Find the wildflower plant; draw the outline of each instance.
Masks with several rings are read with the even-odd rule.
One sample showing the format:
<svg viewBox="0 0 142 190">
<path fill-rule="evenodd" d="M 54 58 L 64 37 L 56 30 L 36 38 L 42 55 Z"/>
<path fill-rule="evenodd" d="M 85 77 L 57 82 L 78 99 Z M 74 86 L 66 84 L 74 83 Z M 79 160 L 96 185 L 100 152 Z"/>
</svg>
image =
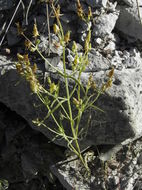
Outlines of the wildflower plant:
<svg viewBox="0 0 142 190">
<path fill-rule="evenodd" d="M 85 41 L 83 54 L 79 54 L 76 42 L 73 40 L 72 50 L 74 54 L 74 59 L 72 63 L 72 69 L 70 73 L 67 72 L 66 57 L 65 51 L 67 46 L 70 41 L 70 30 L 65 35 L 60 21 L 60 6 L 55 7 L 53 1 L 48 1 L 53 11 L 57 22 L 53 25 L 53 29 L 54 33 L 58 36 L 59 40 L 59 46 L 62 46 L 63 51 L 62 54 L 63 68 L 62 70 L 52 65 L 43 55 L 38 49 L 38 45 L 40 42 L 38 38 L 39 35 L 36 23 L 34 24 L 33 31 L 34 43 L 26 36 L 24 32 L 19 23 L 17 23 L 18 33 L 25 37 L 25 46 L 29 51 L 38 53 L 41 58 L 63 79 L 65 87 L 65 94 L 61 93 L 61 87 L 60 83 L 56 83 L 52 78 L 48 77 L 47 84 L 47 88 L 39 82 L 36 74 L 37 68 L 37 64 L 31 65 L 29 59 L 28 54 L 23 55 L 17 54 L 18 59 L 18 63 L 16 64 L 17 70 L 30 84 L 32 92 L 36 94 L 39 99 L 46 108 L 47 109 L 47 113 L 44 119 L 38 118 L 33 122 L 38 126 L 46 127 L 47 129 L 55 135 L 55 138 L 60 138 L 65 140 L 69 149 L 77 155 L 88 172 L 89 172 L 89 168 L 81 152 L 79 142 L 82 137 L 82 131 L 80 128 L 80 124 L 83 114 L 88 110 L 92 109 L 96 109 L 101 111 L 95 104 L 95 103 L 99 97 L 105 90 L 111 86 L 114 69 L 109 72 L 108 81 L 99 88 L 96 85 L 92 75 L 88 78 L 88 83 L 84 86 L 81 80 L 81 75 L 84 70 L 89 63 L 88 54 L 91 48 L 91 30 L 89 30 Z M 90 7 L 87 17 L 84 13 L 79 0 L 77 2 L 78 16 L 84 20 L 85 19 L 87 21 L 91 19 L 92 13 Z M 46 125 L 46 121 L 51 117 L 57 127 L 55 128 Z M 66 123 L 70 129 L 71 133 L 69 134 L 66 133 Z M 70 88 L 70 82 L 73 83 Z"/>
</svg>

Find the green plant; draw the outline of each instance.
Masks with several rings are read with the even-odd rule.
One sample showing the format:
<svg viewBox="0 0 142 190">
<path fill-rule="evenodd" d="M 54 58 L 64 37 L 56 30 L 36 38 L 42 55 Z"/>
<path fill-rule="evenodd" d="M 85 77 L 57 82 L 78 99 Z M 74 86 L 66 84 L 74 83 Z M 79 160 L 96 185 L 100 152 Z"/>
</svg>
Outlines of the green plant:
<svg viewBox="0 0 142 190">
<path fill-rule="evenodd" d="M 8 189 L 8 181 L 3 179 L 0 179 L 0 190 L 4 190 Z"/>
<path fill-rule="evenodd" d="M 65 94 L 61 93 L 61 87 L 60 83 L 55 83 L 49 76 L 47 82 L 47 88 L 39 82 L 38 78 L 36 74 L 37 68 L 36 64 L 32 65 L 29 60 L 28 54 L 23 55 L 17 54 L 18 59 L 18 63 L 16 65 L 18 71 L 30 84 L 32 92 L 36 94 L 42 103 L 47 109 L 47 114 L 44 119 L 39 118 L 35 121 L 33 121 L 36 125 L 45 127 L 55 135 L 55 139 L 59 137 L 64 139 L 67 143 L 68 148 L 77 155 L 88 172 L 89 172 L 88 166 L 82 154 L 80 149 L 79 142 L 82 137 L 82 129 L 80 129 L 80 122 L 82 118 L 83 114 L 85 114 L 87 110 L 93 109 L 103 111 L 94 105 L 99 97 L 105 90 L 111 86 L 114 69 L 110 70 L 108 77 L 108 81 L 99 88 L 98 88 L 93 79 L 92 75 L 88 78 L 88 82 L 85 86 L 82 84 L 81 77 L 82 73 L 85 69 L 89 62 L 88 58 L 88 54 L 91 48 L 91 31 L 89 28 L 88 34 L 85 41 L 83 54 L 79 54 L 75 40 L 72 46 L 72 50 L 74 54 L 74 60 L 72 63 L 72 69 L 68 74 L 66 67 L 66 56 L 65 52 L 69 42 L 70 42 L 70 30 L 65 35 L 60 21 L 60 6 L 55 7 L 53 1 L 50 2 L 48 1 L 53 11 L 56 18 L 57 23 L 53 27 L 53 32 L 59 37 L 58 46 L 61 46 L 63 51 L 62 53 L 63 69 L 59 71 L 59 68 L 53 66 L 43 55 L 38 48 L 40 41 L 38 38 L 39 35 L 36 24 L 34 24 L 33 31 L 34 42 L 31 41 L 25 34 L 19 23 L 17 23 L 18 33 L 25 37 L 25 44 L 26 48 L 33 52 L 37 52 L 40 57 L 57 73 L 60 78 L 64 79 L 65 90 Z M 87 17 L 84 13 L 79 0 L 78 0 L 77 4 L 78 12 L 79 17 L 87 22 L 89 21 L 92 15 L 90 7 Z M 57 127 L 55 128 L 46 125 L 46 121 L 51 117 Z M 70 126 L 71 134 L 66 134 L 66 125 Z M 69 86 L 70 82 L 72 85 L 71 89 Z"/>
</svg>

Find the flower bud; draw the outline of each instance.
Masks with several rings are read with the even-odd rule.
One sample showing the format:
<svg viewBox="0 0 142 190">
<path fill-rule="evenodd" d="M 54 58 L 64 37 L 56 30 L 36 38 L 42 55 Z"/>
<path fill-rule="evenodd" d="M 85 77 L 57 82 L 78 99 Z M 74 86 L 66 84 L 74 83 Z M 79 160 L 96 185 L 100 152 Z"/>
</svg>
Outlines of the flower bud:
<svg viewBox="0 0 142 190">
<path fill-rule="evenodd" d="M 38 31 L 37 26 L 34 22 L 33 31 L 33 37 L 37 38 L 35 37 L 39 36 L 39 32 Z"/>
<path fill-rule="evenodd" d="M 18 53 L 17 52 L 17 57 L 19 62 L 23 61 L 24 60 L 24 56 Z"/>
<path fill-rule="evenodd" d="M 53 25 L 53 30 L 55 34 L 59 34 L 58 33 L 60 30 L 58 25 L 56 24 Z"/>
<path fill-rule="evenodd" d="M 68 43 L 70 40 L 70 33 L 72 32 L 69 31 L 65 34 L 64 39 L 65 43 Z"/>
<path fill-rule="evenodd" d="M 89 6 L 88 11 L 88 20 L 90 20 L 92 16 L 91 6 L 90 8 Z"/>
<path fill-rule="evenodd" d="M 27 49 L 30 49 L 32 44 L 31 43 L 29 40 L 25 40 L 25 43 L 24 44 Z"/>
<path fill-rule="evenodd" d="M 22 27 L 21 27 L 19 22 L 17 23 L 16 23 L 18 34 L 18 35 L 22 35 L 23 34 L 23 30 Z"/>
<path fill-rule="evenodd" d="M 75 41 L 73 41 L 72 50 L 74 53 L 77 51 L 77 45 Z"/>
</svg>

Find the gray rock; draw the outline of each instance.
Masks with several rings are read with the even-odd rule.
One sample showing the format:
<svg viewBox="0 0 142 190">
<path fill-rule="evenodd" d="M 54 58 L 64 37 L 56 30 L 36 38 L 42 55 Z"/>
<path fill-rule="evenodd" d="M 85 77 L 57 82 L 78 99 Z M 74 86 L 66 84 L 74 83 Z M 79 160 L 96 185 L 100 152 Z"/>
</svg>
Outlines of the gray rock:
<svg viewBox="0 0 142 190">
<path fill-rule="evenodd" d="M 105 14 L 101 14 L 97 19 L 95 17 L 93 23 L 94 24 L 92 28 L 93 28 L 93 35 L 96 37 L 105 37 L 105 36 L 110 34 L 114 28 L 119 15 L 119 12 L 118 11 L 114 11 L 116 12 L 106 14 L 105 12 Z"/>
<path fill-rule="evenodd" d="M 79 22 L 78 31 L 76 32 L 80 33 L 84 33 L 88 31 L 89 31 L 89 30 L 91 27 L 91 22 L 86 23 L 86 22 L 82 20 Z"/>
<path fill-rule="evenodd" d="M 120 56 L 118 51 L 116 50 L 115 49 L 114 55 L 111 60 L 111 65 L 115 67 L 116 69 L 121 70 L 123 70 L 121 69 L 125 66 L 122 64 L 122 61 L 125 60 L 121 57 L 123 56 Z"/>
<path fill-rule="evenodd" d="M 77 19 L 77 18 L 76 14 L 75 14 L 71 12 L 70 14 L 65 14 L 61 16 L 61 21 L 66 22 L 64 23 L 69 23 Z"/>
<path fill-rule="evenodd" d="M 60 56 L 55 56 L 57 57 L 47 58 L 47 59 L 51 64 L 52 65 L 55 67 L 57 67 L 58 64 L 60 64 Z M 47 72 L 52 71 L 50 72 L 55 72 L 47 63 L 46 61 L 45 63 L 45 69 Z"/>
<path fill-rule="evenodd" d="M 15 0 L 0 0 L 0 12 L 2 10 L 6 10 L 11 9 L 14 5 Z"/>
<path fill-rule="evenodd" d="M 137 6 L 137 1 L 135 0 L 123 0 L 123 2 L 124 2 L 129 6 L 134 7 L 132 6 Z M 138 6 L 141 6 L 142 5 L 142 1 L 140 0 L 138 0 Z"/>
<path fill-rule="evenodd" d="M 95 44 L 97 45 L 101 45 L 103 42 L 104 41 L 100 38 L 95 38 L 97 39 L 94 39 Z"/>
<path fill-rule="evenodd" d="M 9 46 L 13 46 L 17 44 L 20 40 L 21 38 L 18 36 L 17 29 L 18 28 L 12 27 L 8 30 L 10 31 L 7 33 L 7 38 L 8 44 Z"/>
<path fill-rule="evenodd" d="M 129 51 L 129 52 L 125 50 L 122 52 L 123 51 L 119 51 L 115 50 L 114 54 L 110 61 L 111 62 L 111 66 L 112 65 L 119 70 L 120 67 L 121 69 L 121 70 L 125 68 L 137 68 L 137 69 L 141 67 L 142 63 L 142 59 L 140 55 L 140 52 L 136 49 L 134 48 Z"/>
<path fill-rule="evenodd" d="M 142 163 L 142 153 L 141 151 L 137 161 L 140 166 Z"/>
<path fill-rule="evenodd" d="M 136 68 L 140 67 L 141 63 L 142 65 L 142 60 L 140 56 L 140 53 L 135 51 L 135 52 L 130 54 L 130 56 L 126 58 L 123 62 L 124 66 L 127 68 Z"/>
<path fill-rule="evenodd" d="M 89 63 L 85 70 L 85 72 L 90 72 L 103 71 L 109 69 L 111 66 L 111 64 L 108 59 L 104 58 L 101 54 L 94 49 L 92 49 L 90 53 L 88 55 Z"/>
<path fill-rule="evenodd" d="M 127 39 L 127 36 L 133 37 L 136 40 L 142 40 L 142 25 L 140 19 L 138 15 L 138 11 L 136 6 L 132 7 L 123 6 L 119 6 L 120 14 L 116 24 L 116 28 L 120 31 L 124 33 L 126 36 Z M 140 13 L 142 12 L 142 7 L 139 7 Z"/>
<path fill-rule="evenodd" d="M 38 172 L 38 170 L 34 164 L 33 163 L 33 159 L 29 158 L 29 155 L 24 154 L 23 153 L 21 157 L 21 161 L 22 165 L 21 163 L 23 169 L 23 173 L 25 178 L 30 178 L 30 176 L 36 176 Z"/>
<path fill-rule="evenodd" d="M 40 35 L 40 45 L 39 43 L 38 47 L 41 53 L 43 53 L 47 54 L 49 50 L 49 43 L 48 38 L 43 35 Z"/>
<path fill-rule="evenodd" d="M 111 160 L 116 154 L 118 152 L 120 152 L 118 151 L 122 149 L 122 145 L 117 145 L 113 147 L 109 150 L 104 153 L 102 153 L 104 152 L 100 153 L 99 158 L 100 160 L 105 161 Z"/>
<path fill-rule="evenodd" d="M 111 52 L 115 50 L 116 48 L 116 44 L 112 41 L 110 41 L 106 47 L 105 45 L 104 51 L 110 51 Z"/>
<path fill-rule="evenodd" d="M 57 36 L 53 34 L 52 36 L 51 34 L 51 41 L 50 48 L 51 52 L 59 55 L 60 56 L 61 56 L 63 51 L 63 47 L 60 45 L 60 41 L 58 37 Z"/>
<path fill-rule="evenodd" d="M 56 54 L 60 56 L 62 55 L 62 49 L 63 49 L 59 42 L 59 38 L 54 34 L 51 34 L 51 39 L 50 48 L 50 52 Z M 48 54 L 49 48 L 49 42 L 48 38 L 44 35 L 41 35 L 40 38 L 40 44 L 38 46 L 39 50 L 46 55 Z"/>
<path fill-rule="evenodd" d="M 104 71 L 110 68 L 111 68 L 111 64 L 109 60 L 104 57 L 98 52 L 94 49 L 92 48 L 90 52 L 88 53 L 88 57 L 89 63 L 86 67 L 84 71 L 85 72 L 91 72 Z M 69 66 L 72 67 L 72 62 L 74 61 L 74 57 L 73 52 L 69 51 L 68 52 L 67 58 L 69 62 Z M 82 53 L 79 54 L 82 56 Z"/>
<path fill-rule="evenodd" d="M 76 12 L 77 10 L 76 2 L 71 1 L 73 2 L 68 3 L 68 6 L 64 9 L 67 11 Z"/>
<path fill-rule="evenodd" d="M 107 0 L 86 0 L 86 3 L 90 6 L 94 8 L 95 7 L 103 7 L 101 6 L 106 7 L 107 3 Z"/>
<path fill-rule="evenodd" d="M 81 142 L 82 147 L 99 144 L 117 144 L 131 139 L 140 137 L 142 135 L 141 116 L 142 109 L 141 106 L 142 100 L 141 96 L 142 90 L 142 71 L 141 73 L 142 68 L 129 69 L 125 69 L 121 71 L 116 70 L 112 87 L 103 95 L 98 100 L 96 105 L 100 108 L 106 112 L 104 113 L 97 111 L 86 112 L 83 116 L 80 124 L 80 128 L 84 128 L 84 134 L 84 138 Z M 14 63 L 6 58 L 1 56 L 0 63 L 0 101 L 2 102 L 15 111 L 28 121 L 29 124 L 35 129 L 40 131 L 48 137 L 52 139 L 54 135 L 49 132 L 46 128 L 38 127 L 31 122 L 38 117 L 44 116 L 45 110 L 34 106 L 40 104 L 35 95 L 31 95 L 31 92 L 29 86 L 25 81 L 21 79 L 14 67 Z M 96 84 L 100 85 L 107 79 L 103 76 L 106 76 L 108 72 L 104 67 L 104 71 L 100 70 L 97 72 L 92 73 Z M 90 72 L 82 74 L 82 83 L 85 85 L 87 82 L 90 75 Z M 55 140 L 56 143 L 63 145 L 65 145 L 64 141 L 59 140 Z M 56 79 L 59 79 L 59 75 L 53 72 L 52 76 Z M 91 120 L 88 127 L 87 120 L 88 122 L 88 115 Z M 49 125 L 55 126 L 53 122 L 49 121 Z M 62 91 L 64 93 L 64 86 Z M 86 134 L 85 130 L 88 129 Z"/>
<path fill-rule="evenodd" d="M 96 186 L 95 181 L 96 178 L 93 175 L 88 179 L 82 175 L 83 173 L 83 168 L 81 167 L 79 162 L 77 158 L 76 160 L 76 157 L 71 157 L 64 161 L 62 161 L 60 162 L 55 165 L 52 165 L 50 168 L 52 172 L 60 181 L 67 190 L 77 189 L 86 190 L 91 190 L 95 189 Z M 88 151 L 88 156 L 86 153 L 86 158 L 90 156 L 91 156 L 92 161 L 94 160 L 94 156 L 89 154 L 89 152 Z M 81 171 L 82 168 L 82 173 Z"/>
<path fill-rule="evenodd" d="M 139 151 L 141 155 L 142 146 L 141 141 L 141 139 L 138 140 L 126 146 L 115 146 L 110 148 L 110 146 L 103 146 L 100 151 L 100 149 L 98 150 L 100 155 L 96 156 L 94 156 L 94 151 L 87 151 L 84 155 L 85 158 L 88 162 L 89 167 L 90 165 L 91 174 L 87 180 L 86 176 L 84 181 L 83 178 L 83 169 L 80 165 L 78 160 L 74 158 L 74 160 L 70 158 L 64 161 L 61 161 L 51 166 L 51 170 L 58 178 L 65 188 L 70 190 L 71 188 L 87 190 L 102 189 L 101 185 L 105 185 L 103 189 L 106 189 L 106 187 L 110 189 L 116 189 L 133 190 L 135 186 L 137 190 L 141 188 L 141 183 L 137 183 L 142 180 L 141 179 L 141 171 L 142 167 L 141 163 L 142 156 L 140 156 L 139 155 L 138 161 L 140 158 L 140 163 L 138 162 L 139 165 L 136 165 L 138 155 Z M 105 152 L 103 158 L 106 158 L 107 154 L 109 158 L 110 159 L 111 155 L 111 152 L 115 154 L 115 156 L 111 158 L 111 160 L 110 160 L 106 159 L 102 159 L 105 161 L 107 160 L 107 162 L 101 162 L 100 167 L 99 164 L 100 162 L 98 158 L 102 155 L 102 152 Z M 105 170 L 104 168 L 103 170 L 102 165 L 106 166 Z M 105 180 L 106 173 L 104 172 L 107 172 L 107 177 Z M 133 153 L 135 149 L 136 153 Z"/>
</svg>

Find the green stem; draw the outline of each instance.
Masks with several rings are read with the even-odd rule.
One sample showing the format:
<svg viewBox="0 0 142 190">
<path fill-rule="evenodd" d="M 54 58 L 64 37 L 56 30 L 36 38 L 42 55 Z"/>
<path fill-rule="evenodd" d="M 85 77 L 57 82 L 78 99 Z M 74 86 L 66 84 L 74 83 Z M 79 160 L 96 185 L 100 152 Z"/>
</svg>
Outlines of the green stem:
<svg viewBox="0 0 142 190">
<path fill-rule="evenodd" d="M 80 151 L 77 151 L 72 144 L 70 144 L 70 140 L 68 139 L 71 137 L 69 137 L 64 134 L 64 137 L 63 135 L 59 133 L 54 130 L 52 130 L 52 129 L 47 127 L 44 123 L 41 124 L 44 126 L 45 126 L 52 132 L 58 135 L 59 136 L 63 136 L 64 138 L 70 145 L 70 147 L 74 153 L 78 156 L 81 161 L 86 169 L 87 169 L 88 172 L 89 170 L 86 164 L 85 163 L 83 158 L 80 152 Z M 60 127 L 60 126 L 55 117 L 52 112 L 51 115 L 54 121 L 58 127 L 59 129 Z M 45 104 L 44 100 L 39 92 L 38 94 L 37 94 L 40 100 Z M 75 141 L 77 146 L 78 144 L 77 149 L 78 149 L 78 145 L 79 147 L 78 142 L 76 138 L 76 135 L 73 135 L 74 138 L 75 136 Z M 51 110 L 49 106 L 47 105 L 48 110 L 51 112 Z M 71 114 L 72 116 L 72 111 Z M 73 129 L 74 131 L 74 128 Z M 80 150 L 80 147 L 79 149 Z"/>
<path fill-rule="evenodd" d="M 50 113 L 51 111 L 51 115 L 54 121 L 58 127 L 59 129 L 60 127 L 60 126 L 52 112 L 49 106 L 47 106 L 49 105 L 45 103 L 44 98 L 41 97 L 43 96 L 39 93 L 37 93 L 38 96 L 41 101 L 42 103 L 43 101 L 43 105 L 44 103 L 49 111 Z"/>
<path fill-rule="evenodd" d="M 76 136 L 78 136 L 78 131 L 81 118 L 82 114 L 82 112 L 79 108 L 78 114 L 76 128 Z"/>
<path fill-rule="evenodd" d="M 43 91 L 46 93 L 58 102 L 58 105 L 59 103 L 62 109 L 66 115 L 66 116 L 69 120 L 69 116 L 67 112 L 61 102 L 62 101 L 67 101 L 67 99 L 65 98 L 60 97 L 56 97 L 52 94 L 48 92 L 48 91 L 43 88 Z"/>
<path fill-rule="evenodd" d="M 101 90 L 100 90 L 97 95 L 95 99 L 93 101 L 92 100 L 90 104 L 87 100 L 86 105 L 86 109 L 87 109 L 95 103 L 98 99 L 102 92 Z"/>
<path fill-rule="evenodd" d="M 71 104 L 70 100 L 70 96 L 68 83 L 68 79 L 66 77 L 65 79 L 65 86 L 67 95 L 68 105 L 70 120 L 71 128 L 73 136 L 73 137 L 75 140 L 76 147 L 78 151 L 78 152 L 80 156 L 80 149 L 77 138 L 74 127 L 74 122 L 72 114 Z M 66 71 L 65 56 L 65 47 L 63 47 L 63 61 L 64 73 L 66 76 Z"/>
</svg>

